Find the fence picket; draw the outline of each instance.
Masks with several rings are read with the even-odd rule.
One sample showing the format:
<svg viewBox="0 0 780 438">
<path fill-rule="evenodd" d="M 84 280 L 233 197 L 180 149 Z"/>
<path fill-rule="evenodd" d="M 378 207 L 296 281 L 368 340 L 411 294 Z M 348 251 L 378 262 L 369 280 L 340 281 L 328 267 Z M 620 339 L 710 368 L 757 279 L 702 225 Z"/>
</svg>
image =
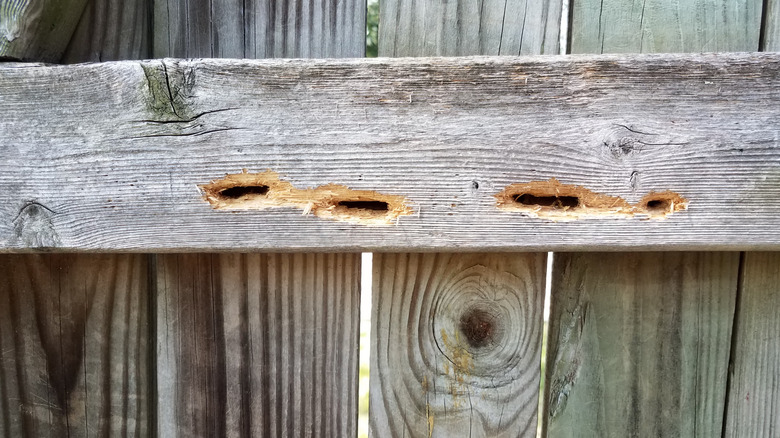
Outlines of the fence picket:
<svg viewBox="0 0 780 438">
<path fill-rule="evenodd" d="M 541 344 L 545 253 L 524 254 L 374 254 L 370 402 L 370 430 L 373 437 L 438 437 L 467 436 L 513 437 L 534 435 L 536 430 Z"/>
</svg>

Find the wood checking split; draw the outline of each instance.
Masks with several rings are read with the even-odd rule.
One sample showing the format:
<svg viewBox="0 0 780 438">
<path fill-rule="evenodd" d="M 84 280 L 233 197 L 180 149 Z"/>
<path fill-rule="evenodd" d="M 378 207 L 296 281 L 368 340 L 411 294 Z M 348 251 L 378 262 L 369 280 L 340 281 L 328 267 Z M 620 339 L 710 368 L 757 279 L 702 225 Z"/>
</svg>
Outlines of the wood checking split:
<svg viewBox="0 0 780 438">
<path fill-rule="evenodd" d="M 282 180 L 277 173 L 270 170 L 260 173 L 248 173 L 245 168 L 242 173 L 225 175 L 225 177 L 200 186 L 205 198 L 214 209 L 235 210 L 257 210 L 279 207 L 294 207 L 302 210 L 304 214 L 313 214 L 319 217 L 367 225 L 385 225 L 393 223 L 400 216 L 412 214 L 412 209 L 406 205 L 406 200 L 404 196 L 383 194 L 374 191 L 354 190 L 342 185 L 329 184 L 310 189 L 297 189 L 290 182 Z"/>
<path fill-rule="evenodd" d="M 636 216 L 648 217 L 654 219 L 662 219 L 676 212 L 687 209 L 688 201 L 680 195 L 672 191 L 652 192 L 648 194 L 635 204 L 631 204 L 621 197 L 601 194 L 577 185 L 563 184 L 555 178 L 545 181 L 535 181 L 510 185 L 496 195 L 498 209 L 521 212 L 529 216 L 559 221 L 570 221 L 590 217 L 617 217 L 628 218 Z"/>
</svg>

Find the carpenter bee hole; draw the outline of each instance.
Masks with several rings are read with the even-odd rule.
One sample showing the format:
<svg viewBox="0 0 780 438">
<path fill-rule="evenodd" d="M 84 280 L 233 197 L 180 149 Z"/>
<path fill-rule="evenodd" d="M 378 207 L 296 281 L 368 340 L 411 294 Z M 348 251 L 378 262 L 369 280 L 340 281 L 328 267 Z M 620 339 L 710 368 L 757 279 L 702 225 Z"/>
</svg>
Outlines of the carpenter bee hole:
<svg viewBox="0 0 780 438">
<path fill-rule="evenodd" d="M 229 199 L 233 200 L 248 197 L 255 197 L 268 195 L 269 187 L 265 185 L 246 185 L 244 186 L 235 186 L 224 189 L 218 192 L 219 196 L 224 199 Z"/>
<path fill-rule="evenodd" d="M 367 200 L 344 200 L 336 203 L 336 206 L 349 210 L 359 210 L 375 214 L 383 214 L 389 212 L 389 204 L 383 201 Z"/>
<path fill-rule="evenodd" d="M 580 199 L 576 196 L 540 196 L 527 193 L 522 193 L 514 196 L 513 198 L 515 202 L 524 206 L 535 207 L 550 207 L 556 209 L 566 210 L 575 208 L 580 205 Z"/>
<path fill-rule="evenodd" d="M 670 200 L 666 199 L 651 199 L 646 202 L 645 206 L 648 211 L 658 212 L 670 210 Z"/>
</svg>

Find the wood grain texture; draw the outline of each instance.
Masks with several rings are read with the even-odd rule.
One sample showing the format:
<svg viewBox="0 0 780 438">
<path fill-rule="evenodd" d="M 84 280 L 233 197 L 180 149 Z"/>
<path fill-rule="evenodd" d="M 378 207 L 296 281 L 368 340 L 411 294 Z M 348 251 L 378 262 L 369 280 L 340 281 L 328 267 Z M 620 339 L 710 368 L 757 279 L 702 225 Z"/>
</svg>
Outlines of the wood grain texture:
<svg viewBox="0 0 780 438">
<path fill-rule="evenodd" d="M 780 253 L 769 253 L 747 252 L 744 257 L 738 308 L 739 313 L 736 320 L 734 350 L 732 354 L 731 372 L 725 433 L 725 437 L 755 437 L 776 436 L 780 430 L 780 419 L 777 414 L 780 397 L 780 317 L 777 310 L 780 306 Z"/>
<path fill-rule="evenodd" d="M 762 0 L 698 0 L 675 2 L 660 0 L 645 0 L 640 2 L 631 0 L 578 0 L 573 2 L 571 30 L 570 53 L 622 53 L 755 51 L 759 49 L 759 35 L 761 26 Z"/>
<path fill-rule="evenodd" d="M 23 60 L 47 62 L 59 62 L 87 4 L 88 0 L 42 1 L 38 0 L 7 0 L 0 3 L 0 57 L 9 57 Z"/>
<path fill-rule="evenodd" d="M 374 254 L 370 394 L 370 430 L 373 437 L 528 436 L 535 432 L 539 385 L 545 254 Z"/>
<path fill-rule="evenodd" d="M 562 4 L 562 0 L 488 0 L 479 2 L 463 0 L 440 2 L 425 0 L 381 0 L 380 7 L 379 56 L 403 57 L 408 56 L 516 55 L 545 54 L 558 54 Z"/>
<path fill-rule="evenodd" d="M 555 262 L 546 374 L 547 390 L 547 436 L 562 437 L 691 436 L 719 436 L 722 428 L 726 391 L 726 382 L 737 284 L 739 252 L 684 253 L 662 253 L 612 254 L 555 254 Z"/>
<path fill-rule="evenodd" d="M 766 0 L 764 3 L 765 7 L 762 26 L 762 45 L 761 47 L 763 51 L 780 51 L 780 0 Z"/>
<path fill-rule="evenodd" d="M 150 381 L 147 365 L 149 340 L 147 263 L 143 255 L 2 255 L 0 259 L 0 397 L 0 437 L 149 436 Z"/>
<path fill-rule="evenodd" d="M 364 0 L 308 0 L 302 1 L 254 0 L 248 1 L 228 0 L 216 2 L 201 0 L 163 0 L 154 2 L 154 57 L 270 58 L 277 57 L 321 58 L 363 57 L 365 53 L 365 23 L 366 5 Z"/>
<path fill-rule="evenodd" d="M 158 255 L 157 272 L 158 283 L 157 310 L 158 346 L 158 434 L 165 437 L 220 436 L 354 436 L 356 432 L 359 306 L 360 254 L 303 254 L 291 255 L 257 254 L 201 254 L 197 255 Z"/>
<path fill-rule="evenodd" d="M 423 59 L 332 60 L 176 60 L 61 66 L 6 64 L 0 68 L 0 152 L 0 249 L 10 251 L 49 248 L 58 250 L 187 251 L 209 249 L 253 250 L 470 249 L 510 250 L 515 249 L 656 248 L 673 249 L 780 248 L 780 127 L 780 54 L 755 54 Z M 406 197 L 415 213 L 390 226 L 363 226 L 303 215 L 296 208 L 232 212 L 212 209 L 196 187 L 245 168 L 254 173 L 272 169 L 300 189 L 331 183 Z M 510 184 L 553 178 L 634 203 L 652 191 L 674 190 L 689 200 L 689 209 L 662 220 L 599 218 L 557 223 L 497 209 L 494 195 Z"/>
<path fill-rule="evenodd" d="M 151 57 L 151 0 L 134 0 L 130 1 L 114 0 L 90 0 L 87 5 L 69 42 L 61 61 L 65 63 L 88 62 L 96 62 L 131 59 L 146 59 Z"/>
</svg>

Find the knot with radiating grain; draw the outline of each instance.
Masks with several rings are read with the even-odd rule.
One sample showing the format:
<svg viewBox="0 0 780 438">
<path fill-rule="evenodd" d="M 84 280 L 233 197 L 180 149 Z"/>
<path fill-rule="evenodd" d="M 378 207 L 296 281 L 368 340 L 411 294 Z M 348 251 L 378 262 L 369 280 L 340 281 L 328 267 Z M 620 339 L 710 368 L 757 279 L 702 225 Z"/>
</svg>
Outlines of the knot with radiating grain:
<svg viewBox="0 0 780 438">
<path fill-rule="evenodd" d="M 469 433 L 473 436 L 521 436 L 535 430 L 541 324 L 544 254 L 501 255 L 491 254 L 376 255 L 374 280 L 375 294 L 370 403 L 372 430 L 375 436 L 460 436 Z"/>
</svg>

